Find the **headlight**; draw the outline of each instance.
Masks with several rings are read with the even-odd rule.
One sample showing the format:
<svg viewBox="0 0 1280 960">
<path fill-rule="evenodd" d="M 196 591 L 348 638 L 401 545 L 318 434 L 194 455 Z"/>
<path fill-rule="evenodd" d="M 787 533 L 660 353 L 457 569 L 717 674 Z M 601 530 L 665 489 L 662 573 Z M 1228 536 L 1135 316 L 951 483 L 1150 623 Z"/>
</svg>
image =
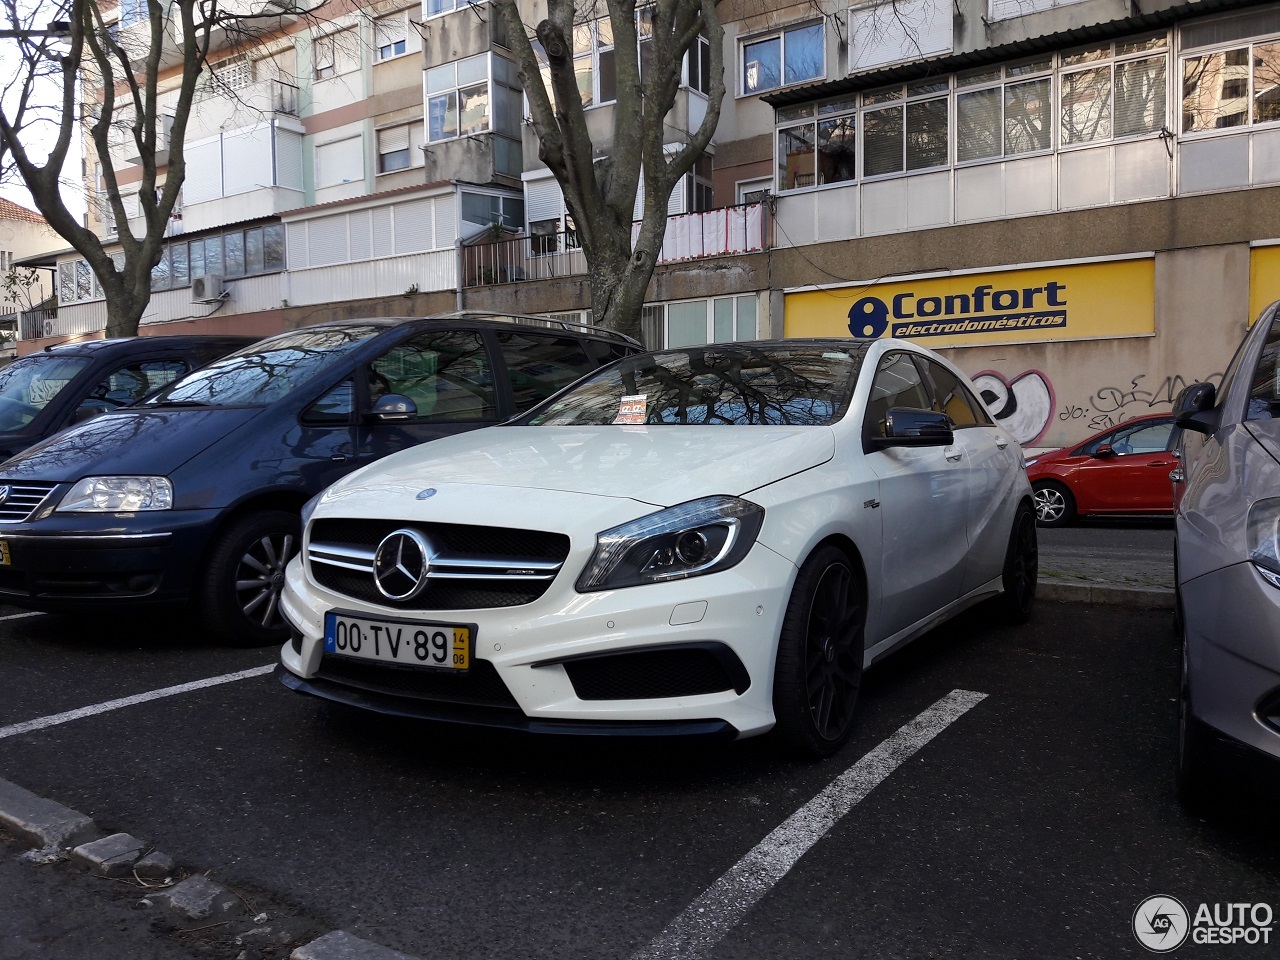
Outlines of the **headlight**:
<svg viewBox="0 0 1280 960">
<path fill-rule="evenodd" d="M 721 571 L 736 565 L 747 553 L 759 532 L 764 516 L 763 508 L 751 502 L 730 496 L 712 496 L 672 507 L 599 533 L 595 552 L 575 585 L 580 593 L 684 578 Z"/>
<path fill-rule="evenodd" d="M 1250 508 L 1247 521 L 1247 545 L 1251 561 L 1259 568 L 1259 572 L 1273 585 L 1280 586 L 1280 499 L 1268 499 L 1255 502 Z"/>
<path fill-rule="evenodd" d="M 168 478 L 137 476 L 133 477 L 89 477 L 78 482 L 63 498 L 56 509 L 60 512 L 133 512 L 171 509 L 173 498 L 172 485 Z"/>
</svg>

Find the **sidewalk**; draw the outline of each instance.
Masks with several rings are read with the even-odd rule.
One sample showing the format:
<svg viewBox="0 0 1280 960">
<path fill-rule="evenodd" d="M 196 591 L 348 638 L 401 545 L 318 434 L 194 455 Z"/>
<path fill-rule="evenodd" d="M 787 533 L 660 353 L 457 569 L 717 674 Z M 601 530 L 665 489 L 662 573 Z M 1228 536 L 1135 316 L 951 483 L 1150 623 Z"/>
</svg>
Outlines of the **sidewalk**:
<svg viewBox="0 0 1280 960">
<path fill-rule="evenodd" d="M 1092 547 L 1057 544 L 1047 545 L 1042 535 L 1040 544 L 1038 600 L 1051 601 L 1117 604 L 1133 609 L 1172 610 L 1174 605 L 1174 581 L 1172 548 L 1151 551 L 1140 556 L 1122 555 Z"/>
</svg>

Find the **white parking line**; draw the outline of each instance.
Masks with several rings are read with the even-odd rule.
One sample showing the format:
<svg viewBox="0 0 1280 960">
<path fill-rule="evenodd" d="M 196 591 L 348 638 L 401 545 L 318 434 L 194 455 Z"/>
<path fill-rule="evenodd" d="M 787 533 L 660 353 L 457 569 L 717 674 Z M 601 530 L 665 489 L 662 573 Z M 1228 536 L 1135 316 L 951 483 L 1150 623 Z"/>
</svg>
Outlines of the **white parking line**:
<svg viewBox="0 0 1280 960">
<path fill-rule="evenodd" d="M 987 695 L 956 689 L 911 720 L 867 754 L 791 816 L 713 884 L 645 948 L 633 955 L 632 960 L 694 960 L 713 948 L 822 836 L 898 767 Z"/>
<path fill-rule="evenodd" d="M 37 616 L 42 616 L 47 615 L 42 611 L 30 611 L 22 613 L 14 614 L 10 615 L 0 616 L 0 621 L 4 621 Z"/>
<path fill-rule="evenodd" d="M 83 718 L 150 701 L 266 674 L 275 669 L 275 663 L 264 666 L 169 687 L 101 703 L 0 728 L 0 739 L 38 730 Z"/>
</svg>

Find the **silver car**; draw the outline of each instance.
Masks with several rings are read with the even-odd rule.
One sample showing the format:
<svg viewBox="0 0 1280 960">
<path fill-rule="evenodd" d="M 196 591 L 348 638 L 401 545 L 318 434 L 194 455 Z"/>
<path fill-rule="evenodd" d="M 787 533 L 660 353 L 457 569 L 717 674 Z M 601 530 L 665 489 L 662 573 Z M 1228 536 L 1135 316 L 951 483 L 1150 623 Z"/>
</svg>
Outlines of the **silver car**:
<svg viewBox="0 0 1280 960">
<path fill-rule="evenodd" d="M 1175 491 L 1177 618 L 1183 638 L 1179 712 L 1178 790 L 1185 802 L 1205 800 L 1211 772 L 1230 744 L 1280 761 L 1280 305 L 1277 301 L 1264 310 L 1227 367 L 1220 386 L 1201 382 L 1184 389 L 1175 408 L 1176 423 L 1184 429 L 1181 469 L 1174 471 Z"/>
</svg>

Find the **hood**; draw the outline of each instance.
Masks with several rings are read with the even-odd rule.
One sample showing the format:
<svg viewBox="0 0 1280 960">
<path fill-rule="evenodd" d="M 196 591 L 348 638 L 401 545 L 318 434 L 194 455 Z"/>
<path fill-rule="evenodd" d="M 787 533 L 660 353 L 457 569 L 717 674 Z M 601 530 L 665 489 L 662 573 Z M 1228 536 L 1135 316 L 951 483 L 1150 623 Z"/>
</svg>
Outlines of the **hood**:
<svg viewBox="0 0 1280 960">
<path fill-rule="evenodd" d="M 108 413 L 76 425 L 22 452 L 0 466 L 0 476 L 10 480 L 28 479 L 55 482 L 71 481 L 94 475 L 170 475 L 180 466 L 259 414 L 263 408 L 171 408 L 155 407 Z"/>
<path fill-rule="evenodd" d="M 714 494 L 743 495 L 754 489 L 826 462 L 834 455 L 835 437 L 830 427 L 706 426 L 614 426 L 586 427 L 493 427 L 446 438 L 395 454 L 357 472 L 335 485 L 344 497 L 357 495 L 362 488 L 375 492 L 389 485 L 417 490 L 443 483 L 546 490 L 628 499 L 663 507 Z"/>
</svg>

